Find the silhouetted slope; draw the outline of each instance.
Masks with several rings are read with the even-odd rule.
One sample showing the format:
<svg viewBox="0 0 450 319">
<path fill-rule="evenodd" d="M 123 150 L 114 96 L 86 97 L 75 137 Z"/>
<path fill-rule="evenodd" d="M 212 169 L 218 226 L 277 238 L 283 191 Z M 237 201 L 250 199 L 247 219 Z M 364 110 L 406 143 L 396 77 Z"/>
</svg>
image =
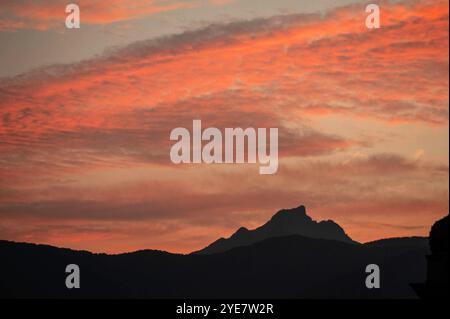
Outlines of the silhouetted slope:
<svg viewBox="0 0 450 319">
<path fill-rule="evenodd" d="M 0 274 L 0 297 L 88 297 L 103 298 L 108 297 L 121 298 L 218 298 L 222 297 L 237 298 L 245 297 L 290 298 L 407 298 L 415 296 L 409 286 L 409 282 L 420 282 L 424 280 L 425 268 L 424 255 L 428 254 L 427 238 L 407 238 L 386 240 L 377 244 L 357 245 L 340 241 L 317 239 L 294 235 L 272 238 L 212 255 L 178 255 L 156 251 L 146 251 L 117 255 L 94 254 L 46 246 L 0 241 Z M 365 287 L 365 266 L 373 262 L 381 267 L 381 289 L 369 290 Z M 81 289 L 68 290 L 65 286 L 65 266 L 71 263 L 79 264 L 81 271 Z"/>
<path fill-rule="evenodd" d="M 293 209 L 285 209 L 278 212 L 265 224 L 254 230 L 249 230 L 243 227 L 237 231 L 228 239 L 221 238 L 203 249 L 193 253 L 200 254 L 208 254 L 226 251 L 232 248 L 242 246 L 249 245 L 269 238 L 292 235 L 299 235 L 313 238 L 337 240 L 349 243 L 353 241 L 338 224 L 330 220 L 317 222 L 306 214 L 306 210 L 303 205 Z"/>
</svg>

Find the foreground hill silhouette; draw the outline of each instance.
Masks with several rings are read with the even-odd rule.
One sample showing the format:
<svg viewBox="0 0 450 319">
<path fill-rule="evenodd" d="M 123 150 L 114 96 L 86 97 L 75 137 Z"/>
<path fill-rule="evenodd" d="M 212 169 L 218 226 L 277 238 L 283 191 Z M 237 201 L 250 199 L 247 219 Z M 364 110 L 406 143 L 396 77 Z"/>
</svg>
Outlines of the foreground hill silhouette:
<svg viewBox="0 0 450 319">
<path fill-rule="evenodd" d="M 334 239 L 313 238 L 299 235 L 283 235 L 277 226 L 286 225 L 282 220 L 295 211 L 280 211 L 268 222 L 263 233 L 267 234 L 268 229 L 275 229 L 271 237 L 216 253 L 210 253 L 182 255 L 150 250 L 116 255 L 96 254 L 41 245 L 0 241 L 0 297 L 79 298 L 290 298 L 415 298 L 410 282 L 421 282 L 425 280 L 426 268 L 425 255 L 429 254 L 428 239 L 419 237 L 388 239 L 362 244 L 353 242 L 338 225 L 325 222 L 325 227 L 308 235 L 339 236 Z M 65 267 L 69 264 L 78 264 L 81 270 L 81 288 L 69 290 L 65 286 Z M 365 287 L 366 266 L 373 263 L 379 265 L 381 272 L 381 288 L 369 290 Z M 310 218 L 295 216 L 300 220 Z M 333 229 L 328 232 L 321 229 Z"/>
<path fill-rule="evenodd" d="M 300 235 L 311 238 L 328 239 L 341 241 L 349 243 L 353 241 L 338 224 L 330 220 L 317 222 L 306 214 L 306 209 L 303 205 L 293 209 L 283 209 L 278 212 L 265 224 L 254 230 L 249 230 L 244 227 L 242 227 L 237 231 L 228 239 L 221 238 L 200 251 L 194 252 L 200 254 L 208 254 L 226 251 L 232 248 L 249 245 L 263 240 L 268 238 L 292 235 Z"/>
</svg>

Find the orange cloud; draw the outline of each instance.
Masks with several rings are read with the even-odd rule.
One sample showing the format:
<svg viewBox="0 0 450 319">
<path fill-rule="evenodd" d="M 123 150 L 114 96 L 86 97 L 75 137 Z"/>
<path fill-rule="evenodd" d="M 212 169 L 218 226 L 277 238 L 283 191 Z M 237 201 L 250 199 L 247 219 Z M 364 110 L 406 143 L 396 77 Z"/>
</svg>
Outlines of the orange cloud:
<svg viewBox="0 0 450 319">
<path fill-rule="evenodd" d="M 348 147 L 360 142 L 288 129 L 289 122 L 301 123 L 304 116 L 334 113 L 357 117 L 369 117 L 392 123 L 420 122 L 432 125 L 448 125 L 448 4 L 443 0 L 409 5 L 397 4 L 385 8 L 383 28 L 375 31 L 366 30 L 357 6 L 333 11 L 324 18 L 313 15 L 298 15 L 212 26 L 205 29 L 166 38 L 137 43 L 109 55 L 68 66 L 52 66 L 0 82 L 3 116 L 0 133 L 8 143 L 2 147 L 12 153 L 25 147 L 31 158 L 43 156 L 32 154 L 38 150 L 55 156 L 67 141 L 79 152 L 80 162 L 131 156 L 158 162 L 167 145 L 165 138 L 173 127 L 189 125 L 194 117 L 201 117 L 210 126 L 275 126 L 283 127 L 285 148 L 290 155 L 323 154 L 334 150 Z M 301 138 L 308 135 L 313 137 L 306 142 Z"/>
<path fill-rule="evenodd" d="M 158 13 L 194 7 L 199 5 L 197 1 L 146 0 L 114 0 L 110 1 L 92 0 L 80 0 L 76 2 L 80 9 L 82 17 L 82 22 L 88 24 L 105 24 L 141 18 Z M 61 27 L 64 23 L 66 15 L 65 9 L 68 2 L 57 0 L 42 0 L 38 1 L 30 0 L 6 0 L 2 2 L 2 13 L 0 16 L 0 30 L 7 30 L 30 29 L 44 30 Z"/>
<path fill-rule="evenodd" d="M 3 201 L 0 207 L 1 216 L 0 235 L 27 241 L 37 241 L 82 248 L 87 246 L 98 251 L 120 252 L 126 250 L 123 241 L 129 245 L 128 250 L 155 247 L 181 252 L 187 252 L 197 249 L 219 237 L 230 234 L 241 226 L 254 227 L 264 223 L 277 209 L 293 207 L 301 203 L 307 203 L 310 215 L 317 219 L 332 219 L 340 223 L 354 239 L 363 242 L 386 237 L 420 235 L 426 236 L 432 223 L 448 211 L 448 167 L 442 167 L 392 154 L 383 154 L 366 158 L 332 162 L 315 160 L 284 163 L 280 168 L 280 172 L 271 179 L 264 179 L 256 174 L 249 174 L 247 168 L 236 168 L 226 171 L 219 167 L 192 168 L 177 172 L 170 178 L 167 171 L 158 177 L 158 168 L 139 171 L 140 180 L 129 183 L 111 184 L 100 172 L 84 173 L 94 175 L 99 185 L 79 185 L 69 181 L 63 184 L 53 182 L 53 186 L 45 189 L 28 189 L 26 194 L 20 192 L 11 196 L 9 202 Z M 124 167 L 123 171 L 129 175 L 133 168 Z M 199 238 L 190 238 L 194 232 Z"/>
</svg>

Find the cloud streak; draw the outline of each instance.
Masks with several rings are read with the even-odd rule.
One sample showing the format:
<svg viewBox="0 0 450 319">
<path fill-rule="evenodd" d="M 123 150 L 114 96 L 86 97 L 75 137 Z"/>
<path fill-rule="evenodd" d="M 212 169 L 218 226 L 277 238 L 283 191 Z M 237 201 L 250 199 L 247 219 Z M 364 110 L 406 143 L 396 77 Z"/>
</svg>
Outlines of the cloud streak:
<svg viewBox="0 0 450 319">
<path fill-rule="evenodd" d="M 112 23 L 137 19 L 163 12 L 197 7 L 201 2 L 193 0 L 176 1 L 168 0 L 114 0 L 105 2 L 100 0 L 79 0 L 76 4 L 80 7 L 83 23 L 94 25 L 106 25 Z M 61 28 L 64 24 L 66 15 L 65 10 L 67 2 L 58 0 L 40 0 L 36 1 L 30 0 L 4 0 L 2 3 L 0 30 L 11 30 L 28 29 L 45 30 Z"/>
</svg>

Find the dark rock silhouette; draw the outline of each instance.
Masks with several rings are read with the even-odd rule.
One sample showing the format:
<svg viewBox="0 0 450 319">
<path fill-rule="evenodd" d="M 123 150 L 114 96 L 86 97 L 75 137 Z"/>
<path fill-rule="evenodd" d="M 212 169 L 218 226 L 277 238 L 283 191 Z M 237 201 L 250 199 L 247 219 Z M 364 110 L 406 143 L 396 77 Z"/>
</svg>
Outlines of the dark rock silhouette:
<svg viewBox="0 0 450 319">
<path fill-rule="evenodd" d="M 431 251 L 431 255 L 426 256 L 427 264 L 427 278 L 425 284 L 412 284 L 413 288 L 420 297 L 425 299 L 449 297 L 448 255 L 449 237 L 449 215 L 448 215 L 435 223 L 432 227 L 430 232 L 429 243 Z"/>
<path fill-rule="evenodd" d="M 291 209 L 285 209 L 278 212 L 265 224 L 254 230 L 249 230 L 244 227 L 239 228 L 229 239 L 221 238 L 203 249 L 193 253 L 202 254 L 208 254 L 222 252 L 237 247 L 249 245 L 263 240 L 268 238 L 292 235 L 299 235 L 312 238 L 335 240 L 350 243 L 355 243 L 344 231 L 340 226 L 331 220 L 317 222 L 307 215 L 304 205 Z"/>
</svg>

